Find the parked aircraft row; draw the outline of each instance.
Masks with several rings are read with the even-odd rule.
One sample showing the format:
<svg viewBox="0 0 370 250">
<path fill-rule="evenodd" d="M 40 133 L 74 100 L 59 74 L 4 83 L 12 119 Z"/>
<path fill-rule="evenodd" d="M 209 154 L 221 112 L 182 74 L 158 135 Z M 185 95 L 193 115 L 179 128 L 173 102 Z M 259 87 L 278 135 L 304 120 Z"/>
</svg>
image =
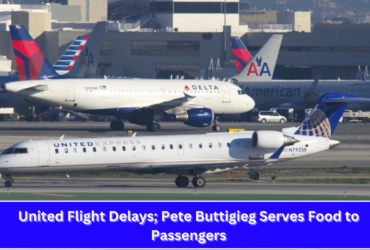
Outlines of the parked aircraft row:
<svg viewBox="0 0 370 250">
<path fill-rule="evenodd" d="M 370 100 L 346 93 L 317 93 L 318 78 L 305 90 L 305 97 L 313 99 L 308 90 L 314 86 L 314 96 L 318 98 L 317 105 L 299 126 L 284 129 L 280 132 L 274 131 L 253 131 L 199 135 L 185 135 L 144 137 L 116 137 L 89 139 L 48 140 L 28 141 L 15 144 L 1 154 L 0 172 L 6 181 L 5 186 L 10 187 L 13 183 L 12 175 L 44 173 L 62 173 L 98 171 L 128 171 L 142 173 L 166 173 L 178 175 L 175 182 L 178 187 L 187 187 L 189 183 L 188 175 L 193 176 L 192 183 L 194 187 L 204 187 L 206 183 L 203 173 L 273 164 L 321 152 L 336 146 L 340 143 L 331 139 L 339 120 L 349 103 L 367 104 Z M 113 130 L 123 130 L 122 118 L 147 127 L 151 131 L 159 130 L 159 118 L 164 112 L 175 115 L 177 119 L 188 125 L 198 127 L 214 124 L 214 130 L 219 130 L 214 114 L 233 114 L 246 112 L 262 101 L 283 104 L 288 103 L 297 104 L 301 99 L 295 99 L 295 88 L 301 88 L 298 81 L 271 81 L 282 36 L 274 34 L 257 55 L 253 58 L 244 51 L 239 56 L 248 60 L 239 59 L 237 66 L 241 71 L 229 82 L 197 80 L 183 80 L 179 81 L 139 79 L 60 79 L 36 45 L 23 26 L 10 26 L 14 45 L 18 69 L 22 81 L 6 83 L 3 89 L 33 102 L 62 107 L 66 109 L 93 114 L 110 114 L 119 118 L 110 125 Z M 238 86 L 246 90 L 258 86 L 263 89 L 261 98 L 255 97 L 255 101 Z M 250 174 L 251 179 L 259 179 L 259 172 L 251 169 Z M 284 87 L 278 82 L 283 82 L 293 88 Z M 35 56 L 27 50 L 37 51 Z"/>
<path fill-rule="evenodd" d="M 20 79 L 25 81 L 6 83 L 3 88 L 8 92 L 19 95 L 32 102 L 61 107 L 68 110 L 97 115 L 109 115 L 116 116 L 118 120 L 111 122 L 111 130 L 124 130 L 123 118 L 135 124 L 146 126 L 147 130 L 155 132 L 160 130 L 159 121 L 164 113 L 174 115 L 178 121 L 182 121 L 187 125 L 195 127 L 205 127 L 213 124 L 213 130 L 219 131 L 220 127 L 214 114 L 238 114 L 248 112 L 254 108 L 254 101 L 237 86 L 229 82 L 194 80 L 183 80 L 179 81 L 167 80 L 137 79 L 70 79 L 60 78 L 45 58 L 43 63 L 39 61 L 33 65 L 42 65 L 41 70 L 35 71 L 41 67 L 32 66 L 28 62 L 33 60 L 32 51 L 42 52 L 22 25 L 11 25 L 10 30 L 14 47 Z M 43 78 L 50 76 L 47 81 L 40 81 L 40 72 Z M 27 72 L 36 72 L 28 75 Z"/>
</svg>

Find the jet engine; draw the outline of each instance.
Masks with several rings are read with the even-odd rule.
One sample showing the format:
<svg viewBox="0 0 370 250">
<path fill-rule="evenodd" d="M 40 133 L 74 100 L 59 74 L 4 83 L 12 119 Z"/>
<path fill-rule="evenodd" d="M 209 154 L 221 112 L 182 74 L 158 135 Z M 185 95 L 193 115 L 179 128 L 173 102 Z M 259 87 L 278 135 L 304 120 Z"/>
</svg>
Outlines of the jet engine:
<svg viewBox="0 0 370 250">
<path fill-rule="evenodd" d="M 300 142 L 293 137 L 285 135 L 283 133 L 275 131 L 256 131 L 253 133 L 252 140 L 252 144 L 254 148 L 269 149 L 278 149 L 282 146 L 289 146 L 293 145 L 297 142 Z"/>
<path fill-rule="evenodd" d="M 195 127 L 205 127 L 209 126 L 213 122 L 214 116 L 213 112 L 211 109 L 205 108 L 200 108 L 202 109 L 196 108 L 198 109 L 191 109 L 186 111 L 186 113 L 176 115 L 176 120 L 178 121 L 182 121 L 187 125 Z"/>
<path fill-rule="evenodd" d="M 258 170 L 254 169 L 250 169 L 249 172 L 249 178 L 253 180 L 259 180 L 260 174 Z"/>
</svg>

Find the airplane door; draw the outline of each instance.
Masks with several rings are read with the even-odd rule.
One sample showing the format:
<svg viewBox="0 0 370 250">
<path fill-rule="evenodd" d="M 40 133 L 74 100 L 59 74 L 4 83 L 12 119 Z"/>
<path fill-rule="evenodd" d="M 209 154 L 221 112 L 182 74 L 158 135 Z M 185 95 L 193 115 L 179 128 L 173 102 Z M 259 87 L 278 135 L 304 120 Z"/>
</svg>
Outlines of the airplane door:
<svg viewBox="0 0 370 250">
<path fill-rule="evenodd" d="M 223 94 L 223 102 L 226 103 L 230 103 L 231 101 L 230 93 L 229 89 L 227 85 L 220 85 L 222 86 Z"/>
<path fill-rule="evenodd" d="M 48 142 L 42 141 L 35 141 L 37 146 L 38 152 L 38 158 L 39 162 L 38 165 L 41 166 L 49 166 L 50 164 L 50 154 L 49 147 L 47 143 Z"/>
<path fill-rule="evenodd" d="M 66 101 L 75 101 L 75 91 L 74 84 L 72 83 L 66 83 L 66 87 L 67 91 Z"/>
<path fill-rule="evenodd" d="M 184 152 L 183 143 L 181 142 L 179 142 L 177 143 L 178 147 L 178 156 L 184 156 Z"/>
<path fill-rule="evenodd" d="M 349 94 L 356 95 L 357 95 L 357 87 L 350 87 L 349 90 Z"/>
</svg>

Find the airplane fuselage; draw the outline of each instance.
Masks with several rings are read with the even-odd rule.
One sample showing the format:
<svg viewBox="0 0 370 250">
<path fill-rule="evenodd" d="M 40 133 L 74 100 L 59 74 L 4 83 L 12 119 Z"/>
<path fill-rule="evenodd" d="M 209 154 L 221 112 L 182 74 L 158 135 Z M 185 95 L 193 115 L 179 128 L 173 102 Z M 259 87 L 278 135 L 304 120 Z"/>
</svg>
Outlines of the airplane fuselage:
<svg viewBox="0 0 370 250">
<path fill-rule="evenodd" d="M 14 145 L 0 155 L 0 173 L 4 175 L 47 173 L 60 173 L 102 171 L 125 171 L 143 173 L 201 174 L 207 171 L 215 171 L 230 168 L 245 168 L 249 166 L 255 166 L 275 163 L 305 156 L 329 149 L 329 139 L 320 137 L 294 136 L 299 142 L 291 146 L 287 146 L 278 158 L 270 158 L 279 149 L 265 149 L 255 148 L 252 144 L 252 136 L 254 131 L 249 132 L 229 133 L 220 133 L 197 135 L 121 137 L 75 139 L 26 141 Z"/>
<path fill-rule="evenodd" d="M 305 96 L 306 93 L 310 88 L 314 80 L 299 80 L 295 81 L 273 80 L 275 81 L 257 82 L 241 82 L 237 84 L 244 90 L 244 92 L 253 98 L 255 102 L 255 107 L 261 110 L 273 108 L 313 108 L 322 95 L 329 93 L 345 93 L 355 95 L 360 97 L 369 98 L 370 96 L 370 81 L 350 80 L 320 80 L 314 92 L 316 96 L 308 100 Z M 353 103 L 348 106 L 349 109 L 358 110 L 370 110 L 370 104 L 366 103 L 359 104 Z"/>
<path fill-rule="evenodd" d="M 70 79 L 66 80 L 30 81 L 14 82 L 6 85 L 6 90 L 20 95 L 32 100 L 38 101 L 50 105 L 61 106 L 65 109 L 80 112 L 96 114 L 124 116 L 140 108 L 152 108 L 159 105 L 162 110 L 171 113 L 182 112 L 186 109 L 207 107 L 217 114 L 239 114 L 251 110 L 254 106 L 254 101 L 248 96 L 240 93 L 240 88 L 230 83 L 217 81 L 185 80 L 155 80 L 133 79 L 111 79 L 107 80 L 97 79 Z"/>
</svg>

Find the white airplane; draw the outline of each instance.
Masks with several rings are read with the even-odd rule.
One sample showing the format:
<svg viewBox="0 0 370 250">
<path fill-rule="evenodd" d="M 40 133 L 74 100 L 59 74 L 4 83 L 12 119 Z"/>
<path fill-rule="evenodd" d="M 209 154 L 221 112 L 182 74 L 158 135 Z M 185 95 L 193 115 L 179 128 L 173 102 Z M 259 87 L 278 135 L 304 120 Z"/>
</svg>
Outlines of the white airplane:
<svg viewBox="0 0 370 250">
<path fill-rule="evenodd" d="M 177 120 L 194 127 L 205 127 L 214 123 L 213 130 L 219 131 L 220 127 L 216 119 L 214 119 L 214 114 L 238 114 L 250 111 L 254 108 L 254 101 L 237 86 L 228 82 L 217 81 L 187 80 L 176 81 L 168 80 L 134 79 L 55 79 L 46 81 L 34 80 L 8 83 L 3 86 L 8 92 L 16 94 L 28 99 L 53 106 L 60 106 L 64 109 L 84 113 L 99 115 L 110 115 L 127 120 L 135 124 L 146 126 L 149 131 L 160 131 L 160 126 L 158 122 L 164 112 L 175 115 Z M 111 122 L 111 130 L 123 130 L 124 125 L 121 119 Z"/>
<path fill-rule="evenodd" d="M 195 187 L 204 187 L 207 181 L 200 175 L 205 173 L 222 171 L 239 168 L 243 169 L 256 166 L 273 164 L 321 152 L 337 146 L 340 142 L 331 138 L 342 114 L 348 104 L 353 101 L 370 101 L 366 99 L 347 94 L 325 94 L 300 126 L 283 129 L 281 133 L 277 131 L 254 131 L 231 133 L 216 133 L 201 135 L 150 136 L 136 137 L 115 137 L 87 139 L 70 139 L 25 141 L 14 145 L 0 154 L 0 172 L 5 180 L 5 187 L 11 187 L 13 182 L 12 175 L 20 175 L 61 173 L 101 171 L 126 171 L 140 173 L 165 173 L 178 175 L 175 182 L 178 187 L 187 187 L 189 183 L 188 175 L 194 176 L 192 183 Z M 259 171 L 252 169 L 249 174 L 251 179 L 259 180 Z"/>
</svg>

